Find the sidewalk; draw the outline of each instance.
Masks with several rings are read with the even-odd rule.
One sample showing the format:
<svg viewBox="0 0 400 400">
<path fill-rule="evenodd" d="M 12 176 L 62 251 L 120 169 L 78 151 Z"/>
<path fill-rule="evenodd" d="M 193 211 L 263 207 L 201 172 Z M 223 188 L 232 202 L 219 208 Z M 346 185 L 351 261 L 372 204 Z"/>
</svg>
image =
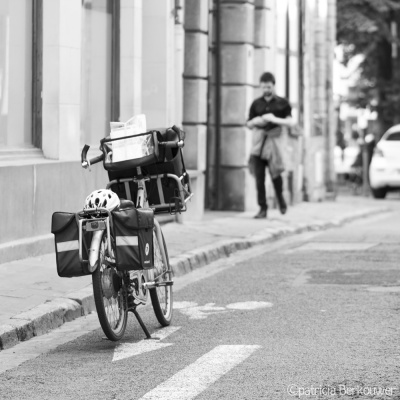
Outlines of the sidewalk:
<svg viewBox="0 0 400 400">
<path fill-rule="evenodd" d="M 306 231 L 327 229 L 360 218 L 366 217 L 398 207 L 399 201 L 374 201 L 370 199 L 353 197 L 339 199 L 335 202 L 313 203 L 303 203 L 290 208 L 284 217 L 276 210 L 270 210 L 267 220 L 253 220 L 253 213 L 217 212 L 207 212 L 202 222 L 191 222 L 183 224 L 170 223 L 162 227 L 167 244 L 170 260 L 176 276 L 182 275 L 218 259 L 226 257 L 236 251 L 258 245 L 265 244 L 276 238 Z M 58 277 L 56 270 L 55 254 L 48 255 L 16 261 L 0 265 L 0 349 L 9 348 L 21 341 L 27 340 L 34 336 L 38 336 L 67 322 L 95 310 L 91 286 L 91 276 L 67 279 Z"/>
</svg>

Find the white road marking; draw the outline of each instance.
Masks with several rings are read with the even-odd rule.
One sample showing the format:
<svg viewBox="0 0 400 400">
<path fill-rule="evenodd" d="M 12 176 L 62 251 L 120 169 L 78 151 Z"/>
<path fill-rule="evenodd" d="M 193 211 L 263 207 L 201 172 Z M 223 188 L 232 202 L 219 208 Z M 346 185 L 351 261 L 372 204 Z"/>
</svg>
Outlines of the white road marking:
<svg viewBox="0 0 400 400">
<path fill-rule="evenodd" d="M 228 311 L 223 307 L 219 307 L 215 306 L 215 303 L 208 303 L 203 306 L 198 306 L 197 303 L 191 302 L 175 302 L 173 307 L 179 309 L 180 312 L 189 317 L 189 319 L 193 319 L 197 320 L 206 319 L 209 315 L 225 313 Z"/>
<path fill-rule="evenodd" d="M 169 379 L 160 384 L 154 389 L 143 396 L 141 400 L 189 400 L 193 399 L 215 382 L 222 376 L 241 363 L 262 346 L 256 345 L 222 345 L 216 347 L 193 363 L 177 373 Z"/>
<path fill-rule="evenodd" d="M 273 306 L 273 304 L 269 302 L 255 301 L 250 301 L 246 302 L 240 302 L 229 304 L 225 308 L 236 310 L 255 310 L 265 308 L 269 308 Z"/>
<path fill-rule="evenodd" d="M 192 307 L 196 307 L 198 304 L 198 303 L 187 301 L 183 301 L 181 302 L 174 302 L 173 304 L 173 308 L 176 309 L 184 309 Z"/>
<path fill-rule="evenodd" d="M 148 352 L 158 350 L 163 348 L 168 347 L 173 345 L 173 343 L 160 343 L 160 341 L 179 330 L 181 327 L 168 326 L 168 327 L 162 328 L 154 332 L 152 335 L 154 338 L 158 338 L 158 340 L 152 339 L 146 340 L 142 340 L 138 342 L 134 343 L 122 343 L 116 346 L 113 357 L 112 361 L 119 361 L 124 359 L 142 354 Z"/>
<path fill-rule="evenodd" d="M 174 302 L 174 309 L 178 310 L 183 314 L 189 317 L 189 319 L 193 319 L 197 320 L 206 319 L 209 315 L 226 313 L 231 310 L 255 310 L 265 308 L 269 308 L 273 306 L 273 304 L 269 302 L 256 301 L 240 302 L 229 304 L 225 307 L 221 307 L 215 306 L 215 303 L 208 303 L 203 306 L 198 306 L 196 302 L 183 301 L 181 302 Z"/>
</svg>

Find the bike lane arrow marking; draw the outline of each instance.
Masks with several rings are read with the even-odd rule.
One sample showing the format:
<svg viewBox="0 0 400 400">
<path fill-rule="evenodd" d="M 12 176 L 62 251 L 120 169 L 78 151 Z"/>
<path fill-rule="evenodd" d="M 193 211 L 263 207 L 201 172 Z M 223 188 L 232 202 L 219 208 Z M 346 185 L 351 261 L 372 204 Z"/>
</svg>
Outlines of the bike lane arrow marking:
<svg viewBox="0 0 400 400">
<path fill-rule="evenodd" d="M 269 302 L 257 301 L 253 301 L 241 302 L 229 304 L 225 307 L 215 306 L 215 303 L 208 303 L 200 307 L 196 302 L 183 301 L 181 302 L 174 302 L 174 309 L 178 310 L 183 314 L 187 316 L 191 319 L 197 320 L 206 319 L 209 315 L 226 313 L 230 311 L 239 310 L 257 310 L 265 308 L 269 308 L 273 306 L 273 304 Z"/>
<path fill-rule="evenodd" d="M 215 303 L 208 303 L 203 306 L 198 306 L 198 304 L 193 302 L 174 302 L 174 309 L 178 309 L 180 312 L 189 317 L 189 319 L 197 319 L 195 320 L 206 319 L 209 315 L 225 313 L 228 311 L 223 307 L 219 307 L 215 306 Z"/>
<path fill-rule="evenodd" d="M 117 346 L 114 351 L 113 359 L 112 360 L 113 362 L 123 360 L 123 359 L 139 355 L 148 352 L 158 350 L 163 348 L 168 347 L 173 345 L 173 343 L 160 343 L 160 341 L 179 330 L 181 327 L 168 326 L 155 331 L 155 332 L 151 335 L 158 339 L 142 340 L 135 343 L 122 343 Z"/>
</svg>

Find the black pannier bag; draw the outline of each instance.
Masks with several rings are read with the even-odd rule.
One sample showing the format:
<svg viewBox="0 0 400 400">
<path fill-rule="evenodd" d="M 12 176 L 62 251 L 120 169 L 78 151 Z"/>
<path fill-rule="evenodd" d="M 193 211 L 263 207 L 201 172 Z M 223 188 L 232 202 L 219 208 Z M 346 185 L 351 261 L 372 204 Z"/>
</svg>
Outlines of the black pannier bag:
<svg viewBox="0 0 400 400">
<path fill-rule="evenodd" d="M 57 272 L 60 277 L 76 277 L 88 275 L 90 274 L 87 267 L 87 263 L 81 263 L 79 259 L 79 231 L 76 213 L 56 212 L 52 214 L 52 222 L 51 231 L 55 236 L 55 246 L 57 266 Z M 88 254 L 87 249 L 89 244 L 90 247 L 91 234 L 86 233 L 83 238 L 82 255 L 84 260 L 88 260 Z"/>
<path fill-rule="evenodd" d="M 112 211 L 113 231 L 116 247 L 116 261 L 117 269 L 122 271 L 131 270 L 151 269 L 154 265 L 153 254 L 153 243 L 154 211 L 151 209 L 137 209 L 133 207 Z"/>
<path fill-rule="evenodd" d="M 156 213 L 185 211 L 185 204 L 176 201 L 182 194 L 185 200 L 190 194 L 190 179 L 185 167 L 183 155 L 181 148 L 166 148 L 162 159 L 158 162 L 142 167 L 142 173 L 146 176 L 157 176 L 157 179 L 152 179 L 146 182 L 146 189 L 150 208 L 154 208 Z M 111 189 L 121 198 L 130 199 L 127 190 L 127 185 L 130 192 L 130 198 L 134 201 L 137 195 L 137 184 L 130 182 L 128 183 L 119 183 L 111 185 Z M 109 171 L 109 177 L 110 181 L 117 179 L 130 178 L 137 176 L 137 169 L 129 169 L 124 171 L 114 172 Z M 164 141 L 173 141 L 177 139 L 176 134 L 172 129 L 168 129 L 161 134 Z M 183 184 L 181 189 L 176 179 L 166 176 L 166 174 L 175 175 Z"/>
</svg>

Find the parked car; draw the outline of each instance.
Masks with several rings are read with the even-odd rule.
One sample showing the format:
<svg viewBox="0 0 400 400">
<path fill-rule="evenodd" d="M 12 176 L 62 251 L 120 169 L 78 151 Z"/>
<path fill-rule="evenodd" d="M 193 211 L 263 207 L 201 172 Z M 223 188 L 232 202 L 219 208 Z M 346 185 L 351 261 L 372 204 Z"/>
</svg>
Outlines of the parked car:
<svg viewBox="0 0 400 400">
<path fill-rule="evenodd" d="M 370 185 L 372 193 L 375 198 L 383 199 L 389 190 L 400 190 L 400 124 L 392 127 L 386 132 L 384 134 L 377 144 L 375 148 L 369 170 L 369 175 Z"/>
</svg>

